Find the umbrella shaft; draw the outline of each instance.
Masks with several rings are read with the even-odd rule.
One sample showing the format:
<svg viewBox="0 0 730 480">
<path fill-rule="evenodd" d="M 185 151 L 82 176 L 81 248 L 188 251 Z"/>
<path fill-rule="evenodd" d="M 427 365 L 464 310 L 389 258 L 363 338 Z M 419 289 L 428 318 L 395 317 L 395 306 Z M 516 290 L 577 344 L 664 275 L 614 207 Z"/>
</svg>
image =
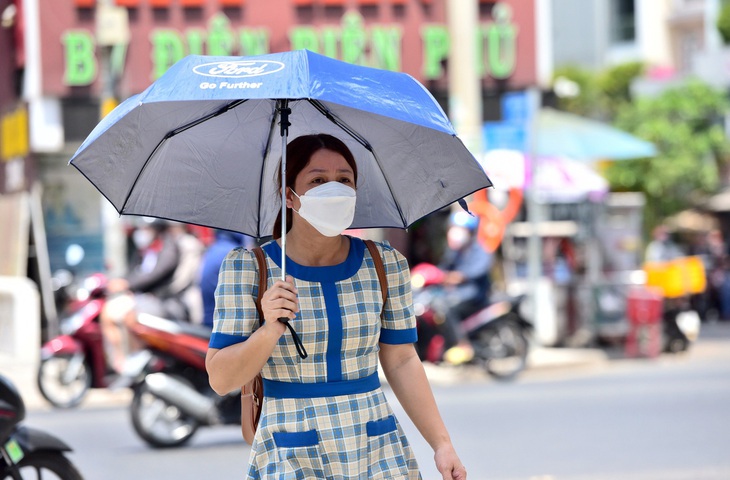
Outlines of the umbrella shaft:
<svg viewBox="0 0 730 480">
<path fill-rule="evenodd" d="M 287 147 L 288 127 L 290 126 L 289 117 L 291 110 L 288 106 L 288 100 L 278 100 L 278 109 L 280 117 L 280 130 L 282 141 L 281 179 L 281 249 L 282 253 L 281 260 L 281 280 L 286 282 L 286 237 L 287 233 L 286 216 L 286 198 L 287 178 L 286 174 L 287 170 Z"/>
</svg>

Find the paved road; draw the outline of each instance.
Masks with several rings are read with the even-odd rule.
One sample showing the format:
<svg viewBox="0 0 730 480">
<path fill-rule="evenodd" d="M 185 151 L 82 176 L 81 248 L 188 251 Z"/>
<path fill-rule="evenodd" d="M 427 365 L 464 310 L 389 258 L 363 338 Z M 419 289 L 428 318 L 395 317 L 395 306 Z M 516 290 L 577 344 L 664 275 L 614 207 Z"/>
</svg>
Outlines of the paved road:
<svg viewBox="0 0 730 480">
<path fill-rule="evenodd" d="M 516 383 L 500 384 L 477 374 L 461 376 L 457 382 L 435 381 L 434 391 L 462 460 L 467 464 L 471 480 L 730 480 L 730 324 L 705 327 L 702 340 L 689 354 L 650 360 L 615 360 L 577 368 L 528 371 Z M 249 450 L 236 427 L 201 430 L 188 448 L 173 450 L 150 450 L 133 434 L 124 406 L 91 403 L 79 410 L 64 412 L 36 408 L 29 413 L 27 423 L 59 435 L 75 448 L 72 458 L 88 480 L 242 478 Z M 431 451 L 396 404 L 394 406 L 414 446 L 425 480 L 440 478 L 432 466 Z"/>
</svg>

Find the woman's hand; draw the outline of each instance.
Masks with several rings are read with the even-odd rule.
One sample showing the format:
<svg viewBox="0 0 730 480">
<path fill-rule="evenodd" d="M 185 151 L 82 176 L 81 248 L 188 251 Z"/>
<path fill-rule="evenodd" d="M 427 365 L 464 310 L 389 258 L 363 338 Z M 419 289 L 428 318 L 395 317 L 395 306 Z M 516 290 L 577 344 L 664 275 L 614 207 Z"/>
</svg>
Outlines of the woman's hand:
<svg viewBox="0 0 730 480">
<path fill-rule="evenodd" d="M 449 443 L 436 449 L 435 452 L 434 457 L 437 469 L 441 473 L 443 480 L 466 480 L 467 477 L 465 468 L 459 459 L 454 449 L 452 444 Z"/>
<path fill-rule="evenodd" d="M 286 282 L 280 280 L 274 283 L 264 294 L 261 301 L 261 308 L 264 316 L 265 324 L 277 324 L 281 326 L 281 333 L 285 332 L 285 327 L 282 323 L 277 321 L 279 318 L 294 319 L 299 309 L 298 299 L 297 295 L 298 291 L 294 285 L 294 278 L 291 276 L 286 276 Z"/>
</svg>

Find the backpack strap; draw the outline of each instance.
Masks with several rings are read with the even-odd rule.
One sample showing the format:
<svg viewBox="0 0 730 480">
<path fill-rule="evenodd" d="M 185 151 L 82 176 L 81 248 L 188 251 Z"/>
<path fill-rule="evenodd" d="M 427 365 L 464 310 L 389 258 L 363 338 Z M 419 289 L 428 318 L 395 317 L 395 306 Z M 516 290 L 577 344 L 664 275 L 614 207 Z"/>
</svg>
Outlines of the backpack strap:
<svg viewBox="0 0 730 480">
<path fill-rule="evenodd" d="M 256 306 L 259 316 L 259 327 L 263 324 L 264 320 L 261 306 L 261 302 L 263 295 L 267 288 L 268 274 L 268 268 L 266 262 L 265 255 L 261 247 L 257 246 L 252 250 L 256 257 L 258 264 L 259 282 L 258 289 L 258 293 L 256 301 Z"/>
<path fill-rule="evenodd" d="M 364 242 L 370 252 L 372 258 L 375 266 L 381 290 L 383 302 L 383 306 L 381 310 L 381 320 L 383 316 L 385 307 L 388 296 L 388 285 L 386 273 L 381 255 L 375 244 L 372 240 L 364 240 Z"/>
</svg>

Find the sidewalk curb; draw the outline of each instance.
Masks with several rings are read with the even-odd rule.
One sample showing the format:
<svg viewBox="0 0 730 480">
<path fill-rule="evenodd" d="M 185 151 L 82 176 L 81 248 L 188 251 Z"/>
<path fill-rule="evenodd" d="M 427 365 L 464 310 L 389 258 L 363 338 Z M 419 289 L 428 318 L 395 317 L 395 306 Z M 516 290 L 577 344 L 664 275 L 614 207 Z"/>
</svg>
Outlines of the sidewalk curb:
<svg viewBox="0 0 730 480">
<path fill-rule="evenodd" d="M 535 347 L 531 349 L 528 356 L 526 372 L 542 372 L 576 367 L 599 366 L 611 362 L 605 351 L 597 349 L 572 349 Z M 37 363 L 21 362 L 0 353 L 0 373 L 12 381 L 21 394 L 28 410 L 50 410 L 54 408 L 42 396 L 37 387 L 36 378 L 38 367 Z M 472 365 L 454 366 L 443 364 L 437 365 L 425 362 L 424 368 L 431 385 L 451 385 L 463 382 L 479 382 L 489 378 L 482 366 Z M 110 391 L 106 389 L 92 389 L 81 403 L 80 407 L 105 407 L 129 405 L 132 397 L 131 390 Z M 383 384 L 388 384 L 381 370 L 380 377 Z"/>
<path fill-rule="evenodd" d="M 10 379 L 21 395 L 27 411 L 40 410 L 54 410 L 53 406 L 43 398 L 37 386 L 38 363 L 17 360 L 4 354 L 0 354 L 0 374 Z M 132 397 L 132 390 L 126 390 L 111 391 L 107 389 L 91 389 L 78 407 L 105 407 L 129 404 Z"/>
<path fill-rule="evenodd" d="M 604 350 L 587 348 L 553 348 L 537 347 L 530 350 L 527 361 L 527 370 L 542 370 L 562 368 L 590 366 L 596 366 L 608 363 L 610 359 L 608 355 Z"/>
</svg>

